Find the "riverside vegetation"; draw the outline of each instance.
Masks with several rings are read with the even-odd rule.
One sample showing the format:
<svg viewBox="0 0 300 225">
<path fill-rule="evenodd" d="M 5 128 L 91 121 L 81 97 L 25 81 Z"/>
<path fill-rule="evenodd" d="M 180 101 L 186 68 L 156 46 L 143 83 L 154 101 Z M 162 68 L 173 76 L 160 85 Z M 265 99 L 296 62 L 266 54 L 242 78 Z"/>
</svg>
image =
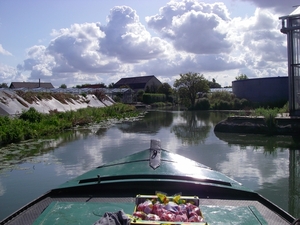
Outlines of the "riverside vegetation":
<svg viewBox="0 0 300 225">
<path fill-rule="evenodd" d="M 100 108 L 93 108 L 91 107 L 74 111 L 60 112 L 54 111 L 49 114 L 38 113 L 34 108 L 30 108 L 28 111 L 24 112 L 17 118 L 11 118 L 7 116 L 1 117 L 0 115 L 0 147 L 9 144 L 31 139 L 45 138 L 64 131 L 70 129 L 94 123 L 99 123 L 111 119 L 123 119 L 129 117 L 136 117 L 140 115 L 140 112 L 136 111 L 134 106 L 118 103 L 111 106 Z M 264 106 L 253 109 L 254 106 L 248 101 L 244 99 L 238 99 L 231 93 L 223 91 L 216 92 L 205 94 L 196 100 L 194 107 L 190 107 L 189 110 L 238 110 L 238 115 L 253 116 L 264 116 L 268 126 L 273 127 L 275 122 L 275 117 L 280 113 L 288 112 L 288 107 L 287 103 L 284 107 L 275 107 L 269 108 Z M 159 100 L 161 96 L 148 94 L 147 98 L 149 102 L 153 101 L 152 106 L 157 107 L 171 106 L 175 104 L 167 101 L 162 102 Z M 163 97 L 162 99 L 167 100 L 168 98 Z"/>
<path fill-rule="evenodd" d="M 137 111 L 134 106 L 118 103 L 113 105 L 101 108 L 97 108 L 91 107 L 75 111 L 59 112 L 55 111 L 48 114 L 41 113 L 32 108 L 25 112 L 25 111 L 17 118 L 11 118 L 7 116 L 1 117 L 0 115 L 0 147 L 9 144 L 31 139 L 45 138 L 58 133 L 81 126 L 102 122 L 111 119 L 116 119 L 121 120 L 130 117 L 137 117 L 141 113 Z"/>
</svg>

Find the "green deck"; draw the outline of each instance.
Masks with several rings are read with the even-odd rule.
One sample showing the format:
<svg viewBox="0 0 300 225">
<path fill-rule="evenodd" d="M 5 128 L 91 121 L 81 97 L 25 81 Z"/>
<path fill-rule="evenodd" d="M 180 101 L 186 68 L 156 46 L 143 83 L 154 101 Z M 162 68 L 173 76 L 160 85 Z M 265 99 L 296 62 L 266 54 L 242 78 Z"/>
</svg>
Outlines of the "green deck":
<svg viewBox="0 0 300 225">
<path fill-rule="evenodd" d="M 76 202 L 52 202 L 42 214 L 34 223 L 33 225 L 53 225 L 66 224 L 93 224 L 103 216 L 105 212 L 116 212 L 122 209 L 127 214 L 132 214 L 135 206 L 133 203 L 98 203 Z M 267 223 L 262 216 L 254 206 L 244 206 L 240 207 L 224 206 L 200 206 L 201 210 L 205 220 L 208 224 L 220 225 L 227 224 L 261 225 L 267 224 Z M 172 223 L 160 221 L 155 224 L 170 224 Z M 143 223 L 132 223 L 135 224 L 149 224 L 149 222 L 143 221 Z M 193 223 L 198 225 L 203 223 Z M 177 222 L 176 225 L 181 224 Z"/>
<path fill-rule="evenodd" d="M 119 180 L 105 181 L 101 179 L 101 183 L 110 182 L 121 182 L 130 179 L 134 182 L 138 179 L 150 180 L 152 181 L 161 180 L 161 177 L 155 179 L 155 175 L 167 177 L 172 181 L 172 177 L 176 176 L 176 180 L 185 182 L 187 178 L 197 178 L 199 183 L 204 182 L 209 183 L 212 181 L 211 185 L 222 185 L 222 182 L 229 184 L 226 188 L 230 188 L 251 191 L 243 186 L 241 184 L 219 172 L 212 170 L 208 167 L 182 156 L 163 150 L 161 152 L 161 164 L 158 168 L 154 169 L 149 166 L 149 150 L 145 150 L 119 160 L 114 161 L 103 166 L 99 167 L 61 185 L 60 188 L 64 188 L 96 184 L 98 183 L 98 174 L 102 178 L 111 177 L 111 176 L 120 178 Z"/>
</svg>

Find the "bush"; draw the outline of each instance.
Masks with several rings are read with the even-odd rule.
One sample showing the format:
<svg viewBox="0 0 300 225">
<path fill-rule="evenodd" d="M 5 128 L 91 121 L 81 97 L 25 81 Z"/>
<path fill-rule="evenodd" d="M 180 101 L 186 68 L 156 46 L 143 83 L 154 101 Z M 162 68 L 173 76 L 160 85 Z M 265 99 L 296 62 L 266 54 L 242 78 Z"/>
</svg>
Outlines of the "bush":
<svg viewBox="0 0 300 225">
<path fill-rule="evenodd" d="M 275 119 L 275 118 L 278 114 L 280 111 L 280 109 L 275 107 L 276 108 L 269 109 L 271 108 L 261 108 L 263 107 L 255 109 L 254 114 L 256 116 L 263 116 L 268 127 L 269 131 L 270 134 L 274 133 L 276 128 Z"/>
<path fill-rule="evenodd" d="M 111 118 L 116 118 L 118 119 L 128 117 L 134 117 L 139 115 L 139 112 L 135 110 L 134 106 L 122 104 L 114 104 L 114 105 L 101 108 L 93 108 L 93 107 L 82 109 L 75 111 L 68 111 L 64 113 L 52 111 L 50 114 L 42 114 L 38 112 L 33 108 L 31 108 L 27 111 L 22 113 L 19 118 L 0 117 L 0 147 L 10 143 L 13 143 L 34 138 L 45 137 L 58 133 L 76 126 L 86 125 L 90 123 L 96 123 Z"/>
<path fill-rule="evenodd" d="M 148 93 L 144 93 L 143 96 L 143 103 L 147 104 L 151 104 L 157 102 L 165 102 L 166 100 L 166 95 L 164 94 L 158 94 Z"/>
<path fill-rule="evenodd" d="M 201 98 L 199 99 L 198 99 L 193 109 L 191 110 L 209 110 L 210 108 L 210 104 L 208 99 L 206 98 Z"/>
<path fill-rule="evenodd" d="M 215 103 L 212 107 L 212 109 L 217 110 L 231 110 L 233 108 L 233 104 L 230 102 L 222 100 L 220 100 L 216 102 Z"/>
<path fill-rule="evenodd" d="M 235 99 L 235 95 L 226 91 L 218 91 L 211 93 L 209 96 L 209 100 L 212 102 L 220 101 L 221 100 L 229 102 L 233 101 Z"/>
<path fill-rule="evenodd" d="M 28 121 L 32 123 L 39 122 L 42 120 L 43 115 L 35 110 L 32 106 L 28 111 L 24 111 L 20 116 L 19 118 L 25 121 Z"/>
<path fill-rule="evenodd" d="M 241 99 L 235 98 L 233 102 L 233 108 L 237 110 L 242 110 L 249 106 L 250 106 L 250 105 L 249 101 L 245 99 Z"/>
</svg>

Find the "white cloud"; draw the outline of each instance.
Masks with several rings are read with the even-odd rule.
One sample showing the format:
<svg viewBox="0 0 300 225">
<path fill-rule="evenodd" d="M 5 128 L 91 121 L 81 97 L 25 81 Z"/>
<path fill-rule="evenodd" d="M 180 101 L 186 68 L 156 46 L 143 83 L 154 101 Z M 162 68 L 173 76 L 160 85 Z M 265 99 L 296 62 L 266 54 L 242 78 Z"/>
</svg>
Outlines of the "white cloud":
<svg viewBox="0 0 300 225">
<path fill-rule="evenodd" d="M 170 39 L 176 49 L 182 51 L 198 54 L 214 54 L 226 52 L 229 53 L 232 45 L 226 39 L 226 34 L 221 26 L 225 22 L 230 20 L 226 7 L 223 3 L 208 4 L 196 1 L 190 1 L 186 0 L 181 2 L 170 2 L 165 7 L 161 8 L 159 14 L 146 18 L 148 25 L 164 38 Z"/>
<path fill-rule="evenodd" d="M 0 45 L 0 54 L 11 56 L 13 55 L 8 51 L 3 48 L 1 44 Z"/>
<path fill-rule="evenodd" d="M 27 59 L 25 59 L 23 64 L 22 65 L 18 65 L 18 69 L 24 71 L 31 71 L 31 78 L 33 79 L 37 79 L 41 78 L 50 77 L 52 76 L 52 70 L 54 66 L 56 63 L 52 55 L 47 54 L 45 46 L 39 45 L 40 46 L 35 45 L 27 50 Z"/>
<path fill-rule="evenodd" d="M 232 53 L 241 54 L 245 63 L 245 69 L 252 70 L 255 75 L 259 77 L 263 74 L 266 76 L 280 76 L 287 75 L 287 65 L 286 56 L 287 52 L 286 47 L 286 36 L 280 33 L 279 29 L 280 22 L 277 16 L 267 10 L 257 9 L 252 17 L 246 18 L 242 20 L 233 20 L 230 24 L 229 39 L 233 42 L 235 42 L 235 51 Z M 277 72 L 272 68 L 278 68 Z"/>
<path fill-rule="evenodd" d="M 1 84 L 4 83 L 5 83 L 9 86 L 12 80 L 14 81 L 18 80 L 23 81 L 22 79 L 26 79 L 26 78 L 23 74 L 19 73 L 17 69 L 13 67 L 0 63 L 0 76 Z"/>
<path fill-rule="evenodd" d="M 219 171 L 238 181 L 242 182 L 251 180 L 252 184 L 250 184 L 260 188 L 265 183 L 275 183 L 279 181 L 277 180 L 283 179 L 289 176 L 288 172 L 289 162 L 283 159 L 287 157 L 289 151 L 282 151 L 280 152 L 277 148 L 275 152 L 279 155 L 276 158 L 271 155 L 266 154 L 263 148 L 259 147 L 254 150 L 253 146 L 249 146 L 242 150 L 240 146 L 231 146 L 231 148 L 236 150 L 232 152 L 227 154 L 227 160 L 217 165 Z M 271 161 L 267 164 L 265 158 Z M 252 167 L 255 163 L 258 167 Z M 254 188 L 248 187 L 252 189 Z"/>
<path fill-rule="evenodd" d="M 143 60 L 148 60 L 159 56 L 164 53 L 165 49 L 164 45 L 167 45 L 167 43 L 161 39 L 156 37 L 151 37 L 150 33 L 146 29 L 139 21 L 139 18 L 134 10 L 129 7 L 125 6 L 119 6 L 112 9 L 108 18 L 108 22 L 106 26 L 101 26 L 101 30 L 105 33 L 105 37 L 99 41 L 101 46 L 100 51 L 104 54 L 109 56 L 116 57 L 120 60 L 124 62 L 134 63 L 139 62 Z"/>
<path fill-rule="evenodd" d="M 244 73 L 251 77 L 282 76 L 287 75 L 286 44 L 286 35 L 280 33 L 280 25 L 279 16 L 272 11 L 258 8 L 252 16 L 231 18 L 225 3 L 216 3 L 210 4 L 192 0 L 185 0 L 178 2 L 172 1 L 160 9 L 158 14 L 146 18 L 147 26 L 156 32 L 156 37 L 142 24 L 136 11 L 127 6 L 119 6 L 112 8 L 107 18 L 107 24 L 103 25 L 97 22 L 91 23 L 74 24 L 67 28 L 51 31 L 52 39 L 48 46 L 38 45 L 32 47 L 27 50 L 27 57 L 18 68 L 29 72 L 33 81 L 39 78 L 50 80 L 56 87 L 65 82 L 68 86 L 78 84 L 103 82 L 108 85 L 113 82 L 117 82 L 121 77 L 145 75 L 155 75 L 161 79 L 172 84 L 180 73 L 193 72 L 200 72 L 207 78 L 218 77 L 216 81 L 224 85 L 229 85 L 239 73 Z"/>
</svg>

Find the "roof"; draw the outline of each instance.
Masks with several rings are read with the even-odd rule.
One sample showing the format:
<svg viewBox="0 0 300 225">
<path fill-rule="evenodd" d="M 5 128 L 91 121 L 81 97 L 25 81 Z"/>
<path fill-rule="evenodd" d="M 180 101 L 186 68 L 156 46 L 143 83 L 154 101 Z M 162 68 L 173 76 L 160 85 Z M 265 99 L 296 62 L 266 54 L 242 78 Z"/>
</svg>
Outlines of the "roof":
<svg viewBox="0 0 300 225">
<path fill-rule="evenodd" d="M 147 76 L 132 77 L 126 78 L 122 78 L 113 86 L 117 88 L 124 85 L 124 86 L 127 85 L 131 87 L 133 89 L 144 89 L 147 82 L 151 80 L 153 78 L 157 78 L 153 75 L 151 75 Z"/>
<path fill-rule="evenodd" d="M 44 88 L 54 88 L 54 87 L 51 83 L 35 82 L 12 82 L 10 86 L 10 88 L 26 88 L 28 89 L 41 88 L 39 87 Z"/>
<path fill-rule="evenodd" d="M 103 84 L 85 84 L 87 85 L 82 85 L 82 88 L 105 88 L 105 85 Z"/>
<path fill-rule="evenodd" d="M 299 15 L 300 13 L 300 6 L 298 6 L 290 15 L 290 16 Z"/>
</svg>

